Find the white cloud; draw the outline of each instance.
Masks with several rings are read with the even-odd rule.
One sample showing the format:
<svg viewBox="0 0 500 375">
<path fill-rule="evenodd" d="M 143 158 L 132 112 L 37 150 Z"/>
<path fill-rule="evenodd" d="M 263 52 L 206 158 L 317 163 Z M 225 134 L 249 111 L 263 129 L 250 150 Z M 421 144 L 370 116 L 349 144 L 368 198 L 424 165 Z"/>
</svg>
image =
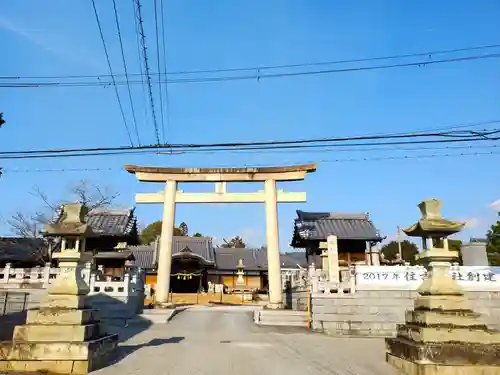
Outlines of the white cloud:
<svg viewBox="0 0 500 375">
<path fill-rule="evenodd" d="M 6 30 L 23 38 L 33 44 L 46 51 L 72 61 L 89 65 L 97 69 L 101 70 L 104 68 L 103 64 L 91 58 L 91 54 L 86 49 L 85 51 L 77 46 L 73 40 L 70 41 L 63 33 L 59 33 L 56 35 L 50 35 L 46 30 L 27 27 L 4 17 L 0 17 L 0 29 Z M 81 59 L 83 55 L 85 58 Z M 61 38 L 66 38 L 65 40 Z"/>
<path fill-rule="evenodd" d="M 480 218 L 476 217 L 472 217 L 465 220 L 464 220 L 466 223 L 465 228 L 470 229 L 474 229 L 479 227 L 483 224 L 483 220 Z"/>
<path fill-rule="evenodd" d="M 500 211 L 500 199 L 499 199 L 495 201 L 490 204 L 489 206 L 494 209 L 498 211 Z"/>
</svg>

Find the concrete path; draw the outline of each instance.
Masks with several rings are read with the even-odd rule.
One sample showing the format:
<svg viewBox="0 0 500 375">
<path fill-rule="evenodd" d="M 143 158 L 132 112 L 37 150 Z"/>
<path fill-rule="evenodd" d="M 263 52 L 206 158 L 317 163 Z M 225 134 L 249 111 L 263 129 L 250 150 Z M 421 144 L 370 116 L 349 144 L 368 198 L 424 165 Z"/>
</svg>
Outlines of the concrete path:
<svg viewBox="0 0 500 375">
<path fill-rule="evenodd" d="M 123 330 L 124 335 L 136 334 L 121 344 L 115 363 L 92 374 L 99 375 L 126 375 L 130 374 L 179 375 L 209 374 L 228 375 L 263 375 L 267 374 L 304 375 L 336 374 L 341 375 L 398 375 L 397 371 L 385 363 L 384 343 L 382 339 L 334 338 L 314 333 L 302 328 L 273 327 L 255 326 L 252 321 L 252 313 L 248 308 L 228 307 L 209 308 L 191 308 L 178 314 L 168 324 L 155 324 L 139 333 L 129 331 L 138 327 Z"/>
</svg>

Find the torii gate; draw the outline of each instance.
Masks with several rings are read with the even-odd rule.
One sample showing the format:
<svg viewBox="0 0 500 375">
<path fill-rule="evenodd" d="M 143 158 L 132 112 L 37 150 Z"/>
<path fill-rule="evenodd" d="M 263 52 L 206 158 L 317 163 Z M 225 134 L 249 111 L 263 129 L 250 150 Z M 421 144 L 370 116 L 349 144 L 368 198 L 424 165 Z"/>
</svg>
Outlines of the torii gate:
<svg viewBox="0 0 500 375">
<path fill-rule="evenodd" d="M 211 168 L 184 168 L 150 167 L 131 165 L 125 165 L 125 170 L 135 175 L 139 181 L 148 182 L 160 182 L 165 183 L 165 190 L 158 193 L 142 193 L 136 194 L 136 202 L 150 204 L 163 203 L 164 206 L 158 265 L 158 274 L 156 296 L 157 304 L 167 304 L 170 284 L 173 235 L 176 203 L 265 203 L 269 294 L 269 308 L 282 308 L 281 271 L 279 245 L 277 203 L 285 203 L 306 202 L 306 192 L 286 192 L 276 189 L 276 181 L 294 181 L 303 180 L 306 174 L 316 170 L 316 164 L 303 165 L 279 167 Z M 215 193 L 187 193 L 177 189 L 177 182 L 215 182 Z M 264 190 L 248 193 L 228 193 L 226 187 L 227 182 L 257 182 L 264 181 Z"/>
</svg>

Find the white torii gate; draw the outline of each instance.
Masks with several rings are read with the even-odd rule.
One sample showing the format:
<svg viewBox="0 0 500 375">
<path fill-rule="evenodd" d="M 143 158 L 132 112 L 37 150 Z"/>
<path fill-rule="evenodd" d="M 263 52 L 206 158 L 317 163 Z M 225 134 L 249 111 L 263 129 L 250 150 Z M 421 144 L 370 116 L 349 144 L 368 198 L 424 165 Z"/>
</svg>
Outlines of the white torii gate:
<svg viewBox="0 0 500 375">
<path fill-rule="evenodd" d="M 277 203 L 306 202 L 306 192 L 286 192 L 276 189 L 276 181 L 292 181 L 303 180 L 306 174 L 316 170 L 316 164 L 303 165 L 282 167 L 242 168 L 183 168 L 149 167 L 130 165 L 125 165 L 125 170 L 135 175 L 139 181 L 148 182 L 165 182 L 165 190 L 158 193 L 142 193 L 136 194 L 136 203 L 154 204 L 163 203 L 164 207 L 158 264 L 158 274 L 156 296 L 157 304 L 166 304 L 168 300 L 171 270 L 172 246 L 176 203 L 265 203 L 269 294 L 269 308 L 280 308 L 282 304 L 281 274 L 279 244 Z M 209 193 L 187 193 L 177 189 L 178 182 L 215 182 L 215 192 Z M 264 181 L 264 190 L 247 193 L 233 193 L 227 192 L 227 182 L 257 182 Z"/>
</svg>

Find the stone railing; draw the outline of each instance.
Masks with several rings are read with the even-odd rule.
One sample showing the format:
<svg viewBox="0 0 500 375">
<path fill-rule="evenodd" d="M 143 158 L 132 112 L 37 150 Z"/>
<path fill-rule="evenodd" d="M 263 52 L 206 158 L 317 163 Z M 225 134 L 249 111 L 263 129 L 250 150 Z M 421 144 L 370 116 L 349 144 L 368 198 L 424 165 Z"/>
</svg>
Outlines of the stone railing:
<svg viewBox="0 0 500 375">
<path fill-rule="evenodd" d="M 281 273 L 282 289 L 285 290 L 288 286 L 293 289 L 303 289 L 307 287 L 307 283 L 308 269 L 292 269 L 282 268 Z"/>
<path fill-rule="evenodd" d="M 145 286 L 144 283 L 145 280 L 144 273 L 140 268 L 131 269 L 124 274 L 123 280 L 119 281 L 103 280 L 98 280 L 98 275 L 95 273 L 91 273 L 89 285 L 90 290 L 89 295 L 103 293 L 115 297 L 124 297 L 134 295 L 143 294 Z"/>
<path fill-rule="evenodd" d="M 416 290 L 421 284 L 425 278 L 427 272 L 425 268 L 421 266 L 411 266 L 408 264 L 399 266 L 372 266 L 356 265 L 354 270 L 356 290 Z M 450 267 L 450 275 L 467 291 L 500 291 L 500 267 L 476 266 L 461 266 L 455 264 Z"/>
<path fill-rule="evenodd" d="M 312 268 L 309 272 L 310 291 L 315 294 L 322 294 L 339 293 L 361 291 L 380 290 L 413 291 L 417 289 L 426 277 L 426 269 L 421 266 L 412 266 L 405 264 L 406 265 L 384 266 L 378 266 L 356 265 L 351 267 L 351 269 L 340 270 L 340 283 L 331 283 L 328 279 L 327 275 L 320 270 Z M 450 267 L 450 275 L 467 291 L 500 291 L 500 267 L 459 266 L 457 263 Z"/>
<path fill-rule="evenodd" d="M 345 292 L 353 293 L 356 289 L 355 279 L 354 274 L 355 270 L 354 266 L 350 267 L 339 267 L 339 282 L 330 282 L 328 279 L 328 274 L 319 269 L 315 269 L 313 266 L 309 268 L 309 289 L 311 293 L 318 294 L 344 293 Z"/>
<path fill-rule="evenodd" d="M 46 288 L 56 277 L 59 272 L 59 268 L 52 267 L 47 263 L 44 267 L 22 268 L 13 268 L 8 262 L 4 268 L 0 268 L 0 288 Z M 90 278 L 91 266 L 89 262 L 82 271 L 82 275 L 88 283 Z"/>
<path fill-rule="evenodd" d="M 103 293 L 112 296 L 126 296 L 144 293 L 144 272 L 139 268 L 129 268 L 124 275 L 123 280 L 119 281 L 104 280 L 105 278 L 102 274 L 102 267 L 97 271 L 92 271 L 92 264 L 87 262 L 82 270 L 83 278 L 89 286 L 91 294 Z M 0 289 L 35 288 L 47 288 L 56 277 L 59 272 L 59 268 L 47 266 L 43 267 L 25 268 L 14 268 L 7 264 L 5 268 L 0 269 Z"/>
</svg>

